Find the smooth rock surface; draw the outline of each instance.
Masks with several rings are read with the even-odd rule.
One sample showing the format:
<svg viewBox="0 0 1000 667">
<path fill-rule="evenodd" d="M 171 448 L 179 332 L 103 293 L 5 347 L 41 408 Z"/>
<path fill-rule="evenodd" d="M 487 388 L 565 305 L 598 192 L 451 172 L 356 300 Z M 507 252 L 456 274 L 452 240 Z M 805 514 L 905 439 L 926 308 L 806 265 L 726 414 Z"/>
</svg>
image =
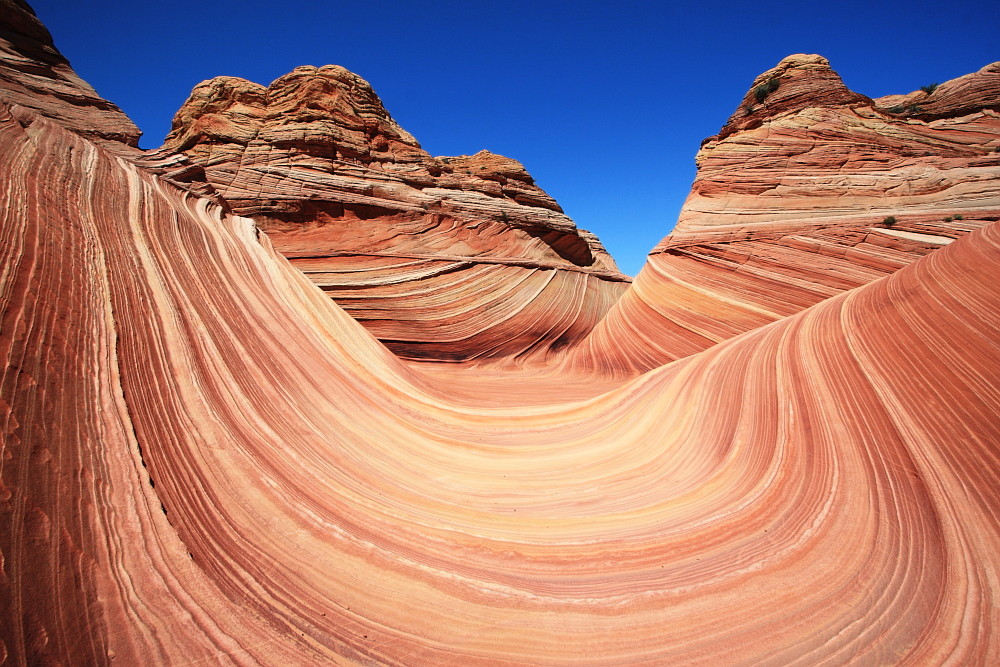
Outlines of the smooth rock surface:
<svg viewBox="0 0 1000 667">
<path fill-rule="evenodd" d="M 0 121 L 1 171 L 3 214 L 3 452 L 0 548 L 5 556 L 0 637 L 11 664 L 101 664 L 112 656 L 124 664 L 548 664 L 893 663 L 990 665 L 1000 659 L 997 593 L 998 413 L 1000 224 L 983 228 L 890 275 L 653 372 L 604 395 L 569 403 L 486 407 L 449 399 L 450 375 L 417 377 L 269 247 L 248 219 L 232 216 L 41 119 L 24 129 L 7 114 Z M 522 396 L 549 390 L 542 379 L 520 384 Z"/>
<path fill-rule="evenodd" d="M 519 371 L 470 363 L 422 364 L 400 360 L 281 255 L 253 221 L 203 193 L 191 163 L 165 155 L 129 157 L 19 104 L 0 103 L 0 662 L 16 665 L 373 665 L 844 664 L 994 665 L 1000 662 L 1000 309 L 1000 224 L 966 215 L 970 231 L 936 221 L 943 199 L 922 179 L 895 227 L 870 229 L 858 254 L 880 268 L 863 281 L 857 261 L 801 278 L 821 239 L 847 247 L 836 225 L 810 231 L 801 262 L 783 239 L 771 265 L 775 285 L 828 285 L 835 273 L 857 283 L 720 338 L 720 342 L 629 380 L 556 361 Z M 660 279 L 641 277 L 629 292 L 665 306 L 657 326 L 700 308 L 707 327 L 718 308 L 668 297 L 671 277 L 695 261 L 662 248 L 645 271 L 659 276 L 659 256 L 680 258 Z M 686 223 L 697 246 L 734 244 L 729 227 L 774 230 L 745 196 L 743 220 L 691 214 Z M 690 269 L 691 289 L 732 290 L 731 270 L 705 259 L 702 275 Z M 946 187 L 952 209 L 977 198 L 969 156 Z M 754 291 L 728 300 L 745 311 Z M 612 359 L 589 337 L 594 358 Z M 703 159 L 714 160 L 730 148 L 710 148 Z M 652 349 L 660 330 L 643 330 Z M 413 149 L 400 133 L 396 152 Z"/>
</svg>

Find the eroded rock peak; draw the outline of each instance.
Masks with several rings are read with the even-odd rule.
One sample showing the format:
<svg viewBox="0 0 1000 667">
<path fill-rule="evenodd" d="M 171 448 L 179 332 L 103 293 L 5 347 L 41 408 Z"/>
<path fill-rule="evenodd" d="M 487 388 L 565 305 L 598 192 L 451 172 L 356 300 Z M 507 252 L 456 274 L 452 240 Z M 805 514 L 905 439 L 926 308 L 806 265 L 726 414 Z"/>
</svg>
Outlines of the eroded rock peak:
<svg viewBox="0 0 1000 667">
<path fill-rule="evenodd" d="M 161 155 L 178 155 L 204 169 L 205 179 L 235 213 L 253 218 L 279 250 L 392 349 L 405 357 L 461 360 L 541 353 L 593 326 L 628 282 L 595 236 L 577 228 L 519 161 L 484 150 L 471 155 L 433 157 L 393 119 L 367 81 L 341 66 L 300 67 L 265 86 L 234 77 L 219 77 L 199 84 L 177 114 Z M 572 291 L 580 295 L 554 328 L 545 317 L 553 301 Z M 441 296 L 457 279 L 469 284 L 467 299 L 441 304 Z M 505 271 L 515 287 L 503 291 L 480 279 L 483 273 Z M 519 333 L 497 335 L 497 326 Z M 482 305 L 470 310 L 474 299 Z M 535 298 L 541 288 L 547 296 Z"/>
<path fill-rule="evenodd" d="M 826 58 L 815 54 L 794 54 L 784 58 L 774 67 L 756 77 L 737 109 L 729 119 L 718 136 L 722 138 L 738 131 L 758 126 L 767 119 L 786 113 L 812 107 L 872 105 L 872 99 L 849 90 Z"/>
<path fill-rule="evenodd" d="M 0 84 L 0 103 L 6 103 L 21 123 L 29 123 L 34 115 L 52 119 L 71 131 L 106 147 L 119 150 L 137 147 L 141 131 L 115 104 L 100 97 L 94 89 L 74 72 L 67 60 L 54 45 L 50 34 L 24 1 L 16 0 L 0 0 Z"/>
<path fill-rule="evenodd" d="M 235 77 L 217 77 L 197 85 L 189 98 L 174 117 L 172 129 L 165 141 L 165 147 L 177 151 L 185 151 L 200 143 L 231 143 L 245 145 L 257 138 L 272 144 L 297 146 L 305 152 L 325 157 L 371 161 L 419 161 L 426 157 L 418 142 L 393 120 L 368 82 L 337 64 L 320 67 L 301 66 L 266 86 Z"/>
</svg>

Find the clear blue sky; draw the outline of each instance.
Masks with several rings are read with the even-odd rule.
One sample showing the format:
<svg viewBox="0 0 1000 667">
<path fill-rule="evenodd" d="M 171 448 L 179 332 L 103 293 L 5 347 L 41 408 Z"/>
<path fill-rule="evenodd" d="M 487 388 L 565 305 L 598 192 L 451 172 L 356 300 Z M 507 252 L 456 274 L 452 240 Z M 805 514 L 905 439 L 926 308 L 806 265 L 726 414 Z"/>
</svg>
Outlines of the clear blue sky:
<svg viewBox="0 0 1000 667">
<path fill-rule="evenodd" d="M 873 97 L 906 91 L 971 72 L 1000 58 L 1000 8 L 995 1 L 772 2 L 679 2 L 503 0 L 217 0 L 156 2 L 29 0 L 74 68 L 104 96 L 120 105 L 145 133 L 141 146 L 158 147 L 173 115 L 196 83 L 217 75 L 235 75 L 266 84 L 300 64 L 340 64 L 368 79 L 398 122 L 433 155 L 470 154 L 484 148 L 519 160 L 578 224 L 598 234 L 626 273 L 636 274 L 650 248 L 671 229 L 694 176 L 693 158 L 702 139 L 717 132 L 756 76 L 790 53 L 818 53 L 827 57 L 851 89 Z"/>
</svg>

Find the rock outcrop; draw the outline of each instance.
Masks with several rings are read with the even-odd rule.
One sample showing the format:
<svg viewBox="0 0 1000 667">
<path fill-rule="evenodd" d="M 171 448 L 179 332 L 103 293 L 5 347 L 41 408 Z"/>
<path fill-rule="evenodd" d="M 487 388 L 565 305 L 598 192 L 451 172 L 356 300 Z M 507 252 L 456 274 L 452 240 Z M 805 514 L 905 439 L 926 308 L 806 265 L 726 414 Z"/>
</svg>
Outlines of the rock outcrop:
<svg viewBox="0 0 1000 667">
<path fill-rule="evenodd" d="M 952 117 L 975 113 L 987 109 L 1000 113 L 1000 61 L 988 65 L 976 72 L 968 74 L 942 84 L 932 83 L 919 90 L 906 95 L 893 95 L 879 98 L 874 102 L 880 110 L 893 115 L 903 117 L 914 117 L 926 120 Z"/>
<path fill-rule="evenodd" d="M 171 156 L 131 159 L 58 119 L 0 102 L 0 650 L 0 662 L 15 665 L 134 665 L 861 664 L 994 665 L 1000 663 L 1000 421 L 1000 280 L 1000 223 L 977 224 L 934 252 L 900 262 L 899 270 L 846 290 L 624 383 L 607 380 L 602 395 L 553 391 L 581 379 L 555 364 L 531 372 L 401 361 L 278 253 L 256 224 L 162 173 Z M 907 239 L 933 207 L 916 192 L 889 237 Z M 653 300 L 670 283 L 641 278 L 634 287 Z M 699 277 L 721 291 L 726 273 L 720 269 Z M 461 163 L 494 162 L 517 173 L 511 163 L 483 154 Z M 753 212 L 730 226 L 758 233 Z M 725 238 L 727 222 L 696 232 Z M 691 234 L 705 221 L 688 209 Z M 725 154 L 723 139 L 703 159 Z"/>
<path fill-rule="evenodd" d="M 340 66 L 300 67 L 266 87 L 233 77 L 221 77 L 199 84 L 174 119 L 174 127 L 158 155 L 181 154 L 205 169 L 206 179 L 236 213 L 253 218 L 279 251 L 396 353 L 408 358 L 449 360 L 546 358 L 553 350 L 591 330 L 629 283 L 594 236 L 578 229 L 517 161 L 484 151 L 471 156 L 432 157 L 393 120 L 367 82 Z"/>
<path fill-rule="evenodd" d="M 684 357 L 886 275 L 1000 217 L 1000 117 L 996 110 L 1000 94 L 999 63 L 941 86 L 934 92 L 938 117 L 928 120 L 888 112 L 888 102 L 877 102 L 848 90 L 822 57 L 796 55 L 758 77 L 721 133 L 706 140 L 697 156 L 698 173 L 675 230 L 657 246 L 631 288 L 567 363 L 629 376 Z"/>
<path fill-rule="evenodd" d="M 17 117 L 29 120 L 36 115 L 55 119 L 62 126 L 107 148 L 120 149 L 137 146 L 141 133 L 132 121 L 114 104 L 100 97 L 90 85 L 77 76 L 67 61 L 52 43 L 50 34 L 23 0 L 0 0 L 0 81 L 0 98 Z"/>
</svg>

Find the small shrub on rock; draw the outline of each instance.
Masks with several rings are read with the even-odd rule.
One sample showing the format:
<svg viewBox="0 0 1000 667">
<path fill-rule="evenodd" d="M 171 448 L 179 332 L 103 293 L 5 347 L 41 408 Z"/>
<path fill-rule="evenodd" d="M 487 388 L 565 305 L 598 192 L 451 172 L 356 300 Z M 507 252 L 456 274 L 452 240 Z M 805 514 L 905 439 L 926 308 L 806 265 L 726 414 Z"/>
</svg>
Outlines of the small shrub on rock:
<svg viewBox="0 0 1000 667">
<path fill-rule="evenodd" d="M 759 102 L 763 102 L 768 95 L 777 90 L 780 84 L 777 78 L 773 78 L 765 83 L 758 85 L 754 90 L 755 99 Z"/>
<path fill-rule="evenodd" d="M 882 224 L 887 227 L 892 227 L 897 221 L 895 217 L 890 215 L 883 219 Z"/>
</svg>

